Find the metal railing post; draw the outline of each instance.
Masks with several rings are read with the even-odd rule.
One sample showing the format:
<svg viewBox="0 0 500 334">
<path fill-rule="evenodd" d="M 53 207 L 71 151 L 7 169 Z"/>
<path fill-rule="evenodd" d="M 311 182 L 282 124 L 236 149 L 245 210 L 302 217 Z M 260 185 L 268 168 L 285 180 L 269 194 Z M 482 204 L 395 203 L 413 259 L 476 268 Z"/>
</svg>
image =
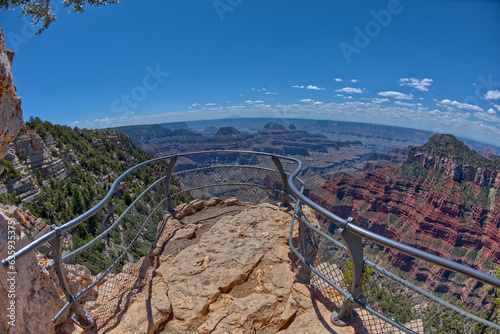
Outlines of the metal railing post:
<svg viewBox="0 0 500 334">
<path fill-rule="evenodd" d="M 271 158 L 275 165 L 280 175 L 282 181 L 283 187 L 283 192 L 281 196 L 281 205 L 283 206 L 287 206 L 288 204 L 288 197 L 287 195 L 289 192 L 287 180 L 287 176 L 284 170 L 279 158 L 277 156 L 273 155 Z"/>
<path fill-rule="evenodd" d="M 56 237 L 50 240 L 50 244 L 52 249 L 53 254 L 54 268 L 58 277 L 61 287 L 64 293 L 66 298 L 70 304 L 70 310 L 74 313 L 73 320 L 80 326 L 85 329 L 90 328 L 93 324 L 93 319 L 87 319 L 85 313 L 72 294 L 62 265 L 62 236 L 57 229 L 57 225 L 51 225 L 52 229 L 56 231 Z M 62 314 L 60 311 L 57 316 L 51 320 L 55 323 Z"/>
<path fill-rule="evenodd" d="M 357 316 L 353 309 L 354 304 L 355 304 L 353 299 L 359 299 L 362 292 L 362 281 L 364 261 L 362 239 L 356 235 L 344 228 L 340 234 L 345 244 L 349 254 L 351 262 L 351 285 L 349 289 L 351 296 L 347 297 L 340 308 L 332 313 L 331 320 L 334 325 L 339 326 L 345 326 L 352 322 Z M 347 219 L 347 223 L 355 223 L 354 219 L 351 217 Z"/>
<path fill-rule="evenodd" d="M 170 193 L 170 189 L 171 181 L 175 165 L 177 161 L 177 156 L 175 155 L 176 156 L 172 156 L 169 162 L 169 164 L 166 177 L 166 183 L 167 181 L 166 188 L 166 195 L 167 199 L 166 212 L 168 212 L 172 213 L 174 210 L 173 204 L 173 200 Z"/>
</svg>

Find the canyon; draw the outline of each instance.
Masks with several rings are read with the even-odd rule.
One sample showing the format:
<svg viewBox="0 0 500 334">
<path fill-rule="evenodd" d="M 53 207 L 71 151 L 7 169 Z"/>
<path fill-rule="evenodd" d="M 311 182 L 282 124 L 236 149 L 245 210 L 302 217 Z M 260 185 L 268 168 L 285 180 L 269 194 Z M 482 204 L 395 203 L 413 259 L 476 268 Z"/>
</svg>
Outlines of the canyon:
<svg viewBox="0 0 500 334">
<path fill-rule="evenodd" d="M 498 193 L 498 165 L 496 160 L 484 158 L 450 135 L 433 135 L 425 146 L 411 148 L 405 161 L 388 167 L 357 174 L 346 174 L 333 178 L 311 193 L 313 200 L 341 217 L 353 217 L 360 226 L 392 239 L 486 272 L 500 263 L 500 238 L 497 233 L 500 226 L 500 203 Z M 464 278 L 456 278 L 447 270 L 434 268 L 403 254 L 398 254 L 379 246 L 367 243 L 366 256 L 377 261 L 389 261 L 399 275 L 415 280 L 434 292 L 452 295 L 464 304 L 477 308 L 467 297 L 469 293 L 481 300 L 486 294 L 479 289 L 483 284 Z M 333 232 L 333 226 L 326 226 Z"/>
</svg>

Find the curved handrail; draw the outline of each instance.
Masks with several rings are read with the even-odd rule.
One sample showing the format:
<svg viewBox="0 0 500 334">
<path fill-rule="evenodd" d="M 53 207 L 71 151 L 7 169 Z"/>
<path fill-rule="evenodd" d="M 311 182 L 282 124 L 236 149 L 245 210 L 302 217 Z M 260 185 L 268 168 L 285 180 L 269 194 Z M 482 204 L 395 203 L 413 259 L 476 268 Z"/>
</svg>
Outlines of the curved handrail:
<svg viewBox="0 0 500 334">
<path fill-rule="evenodd" d="M 10 260 L 19 258 L 44 243 L 50 241 L 80 224 L 98 212 L 112 198 L 119 183 L 126 177 L 136 170 L 146 165 L 159 161 L 165 161 L 169 160 L 170 168 L 169 176 L 164 176 L 152 184 L 148 189 L 160 181 L 166 178 L 168 183 L 177 159 L 181 157 L 190 157 L 198 155 L 221 154 L 246 154 L 270 157 L 275 164 L 282 178 L 283 189 L 282 194 L 294 199 L 297 211 L 302 202 L 326 218 L 349 232 L 362 238 L 405 254 L 453 271 L 461 273 L 479 281 L 500 288 L 500 279 L 466 266 L 437 256 L 405 244 L 395 241 L 372 232 L 334 214 L 313 201 L 298 190 L 294 182 L 302 168 L 302 162 L 297 159 L 280 155 L 260 152 L 233 150 L 218 150 L 216 151 L 206 151 L 171 155 L 148 160 L 129 169 L 116 178 L 104 198 L 88 211 L 76 218 L 58 227 L 54 226 L 52 231 L 37 239 L 2 261 L 3 266 L 7 266 Z M 234 183 L 228 184 L 212 184 L 186 190 L 185 191 L 217 186 L 244 186 L 249 185 L 274 190 L 268 187 L 252 184 Z M 292 174 L 284 173 L 280 160 L 285 160 L 298 165 Z M 335 287 L 344 297 L 355 298 L 351 295 L 343 293 L 335 284 L 312 267 L 311 269 L 329 284 Z M 390 319 L 364 305 L 365 309 L 392 324 Z M 68 307 L 76 298 L 92 287 L 87 287 L 69 300 L 64 309 Z M 114 224 L 96 238 L 94 242 L 98 241 L 114 226 L 118 223 L 119 219 Z M 237 165 L 228 165 L 224 166 L 213 166 L 210 168 L 235 167 L 248 167 Z M 63 257 L 67 258 L 77 253 L 82 249 L 79 249 Z M 254 166 L 254 168 L 276 172 L 276 170 Z M 315 231 L 329 240 L 331 237 L 319 231 Z M 306 265 L 310 266 L 304 257 L 298 256 Z M 190 171 L 202 171 L 208 168 L 203 167 Z M 358 305 L 362 305 L 361 301 L 353 299 Z M 87 243 L 82 248 L 91 247 Z M 133 203 L 137 201 L 143 195 L 141 194 Z M 137 240 L 138 234 L 133 241 Z M 396 327 L 401 328 L 396 323 Z M 107 271 L 111 270 L 111 266 Z"/>
<path fill-rule="evenodd" d="M 500 288 L 500 279 L 464 265 L 429 253 L 424 251 L 379 235 L 354 224 L 350 223 L 345 219 L 343 219 L 322 207 L 300 192 L 294 185 L 293 180 L 301 170 L 298 169 L 290 175 L 288 179 L 288 184 L 289 188 L 301 201 L 326 218 L 334 222 L 342 228 L 346 229 L 358 236 L 402 253 L 434 264 L 453 271 L 462 273 L 472 278 L 487 284 Z M 300 168 L 303 166 L 300 163 Z"/>
<path fill-rule="evenodd" d="M 301 204 L 299 199 L 292 217 L 289 238 L 290 247 L 292 251 L 308 268 L 340 293 L 346 298 L 351 298 L 357 305 L 390 324 L 408 333 L 415 333 L 415 332 L 401 325 L 370 307 L 363 302 L 355 298 L 330 280 L 310 263 L 305 258 L 293 245 L 292 240 L 292 235 L 296 215 L 310 229 L 328 241 L 347 252 L 347 247 L 319 229 L 308 221 L 303 215 L 298 208 Z M 481 324 L 500 331 L 500 325 L 496 324 L 470 313 L 463 310 L 458 307 L 447 302 L 422 289 L 379 266 L 365 258 L 364 263 L 367 266 L 372 268 L 402 285 L 407 287 L 421 295 L 422 295 L 436 303 L 461 315 Z"/>
<path fill-rule="evenodd" d="M 144 166 L 158 161 L 182 157 L 213 154 L 230 154 L 232 153 L 258 155 L 271 157 L 275 157 L 297 163 L 301 166 L 301 162 L 297 159 L 280 155 L 261 152 L 233 150 L 217 150 L 215 151 L 206 151 L 183 153 L 161 157 L 149 160 L 130 168 L 119 176 L 113 183 L 105 197 L 94 206 L 86 212 L 63 225 L 54 227 L 53 230 L 27 245 L 1 261 L 3 266 L 7 267 L 10 261 L 15 259 L 19 259 L 32 250 L 75 227 L 91 217 L 106 205 L 113 195 L 118 184 L 127 176 L 134 171 Z M 300 170 L 296 170 L 297 174 Z"/>
</svg>

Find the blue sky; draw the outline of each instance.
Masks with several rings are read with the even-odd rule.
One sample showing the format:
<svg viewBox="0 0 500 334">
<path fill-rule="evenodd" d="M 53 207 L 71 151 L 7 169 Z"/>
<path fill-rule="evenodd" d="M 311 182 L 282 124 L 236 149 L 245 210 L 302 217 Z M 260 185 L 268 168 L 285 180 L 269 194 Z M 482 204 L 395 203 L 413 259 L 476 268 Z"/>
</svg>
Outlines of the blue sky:
<svg viewBox="0 0 500 334">
<path fill-rule="evenodd" d="M 15 51 L 13 74 L 22 103 L 25 121 L 32 115 L 56 123 L 82 127 L 99 127 L 232 117 L 288 117 L 328 119 L 397 125 L 448 133 L 499 145 L 500 125 L 500 1 L 391 0 L 387 1 L 206 0 L 122 0 L 118 5 L 89 9 L 84 14 L 68 13 L 56 0 L 54 9 L 58 18 L 41 36 L 34 36 L 29 19 L 18 17 L 19 11 L 0 12 L 0 26 L 4 31 L 7 47 Z"/>
</svg>

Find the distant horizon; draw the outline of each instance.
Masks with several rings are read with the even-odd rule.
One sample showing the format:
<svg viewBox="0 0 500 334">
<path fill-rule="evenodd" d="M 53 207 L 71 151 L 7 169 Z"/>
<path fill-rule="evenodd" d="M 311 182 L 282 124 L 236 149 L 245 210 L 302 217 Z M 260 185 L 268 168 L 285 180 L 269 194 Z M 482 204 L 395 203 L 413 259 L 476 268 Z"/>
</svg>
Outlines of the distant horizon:
<svg viewBox="0 0 500 334">
<path fill-rule="evenodd" d="M 146 1 L 131 0 L 96 8 L 88 6 L 83 14 L 68 13 L 60 0 L 52 0 L 53 10 L 58 18 L 38 37 L 29 17 L 19 17 L 20 9 L 0 11 L 0 20 L 7 48 L 15 52 L 12 66 L 13 77 L 26 119 L 34 115 L 54 123 L 90 128 L 238 117 L 304 118 L 396 126 L 440 133 L 448 133 L 497 146 L 500 135 L 500 0 L 451 1 L 370 0 L 356 2 L 319 0 L 313 3 L 285 1 L 234 1 L 222 7 L 213 6 L 218 2 L 190 0 Z"/>
<path fill-rule="evenodd" d="M 224 118 L 219 118 L 198 120 L 194 120 L 178 121 L 157 123 L 139 124 L 99 128 L 97 129 L 118 129 L 124 127 L 159 125 L 165 124 L 186 123 L 188 126 L 190 122 L 202 122 L 219 121 L 236 119 L 240 120 L 249 119 L 253 119 L 258 120 L 258 119 L 271 121 L 283 119 L 284 120 L 297 120 L 320 121 L 327 121 L 343 123 L 347 123 L 369 125 L 373 125 L 377 126 L 395 128 L 426 132 L 434 134 L 450 134 L 454 135 L 457 139 L 462 140 L 464 139 L 491 146 L 493 148 L 500 150 L 500 145 L 497 145 L 472 138 L 469 138 L 462 135 L 456 135 L 451 133 L 443 132 L 437 132 L 424 129 L 413 128 L 409 127 L 393 125 L 370 123 L 358 121 L 346 121 L 327 119 L 298 118 L 294 118 L 282 117 L 278 118 L 274 117 L 229 117 Z M 300 125 L 294 123 L 295 126 L 300 127 Z"/>
</svg>

